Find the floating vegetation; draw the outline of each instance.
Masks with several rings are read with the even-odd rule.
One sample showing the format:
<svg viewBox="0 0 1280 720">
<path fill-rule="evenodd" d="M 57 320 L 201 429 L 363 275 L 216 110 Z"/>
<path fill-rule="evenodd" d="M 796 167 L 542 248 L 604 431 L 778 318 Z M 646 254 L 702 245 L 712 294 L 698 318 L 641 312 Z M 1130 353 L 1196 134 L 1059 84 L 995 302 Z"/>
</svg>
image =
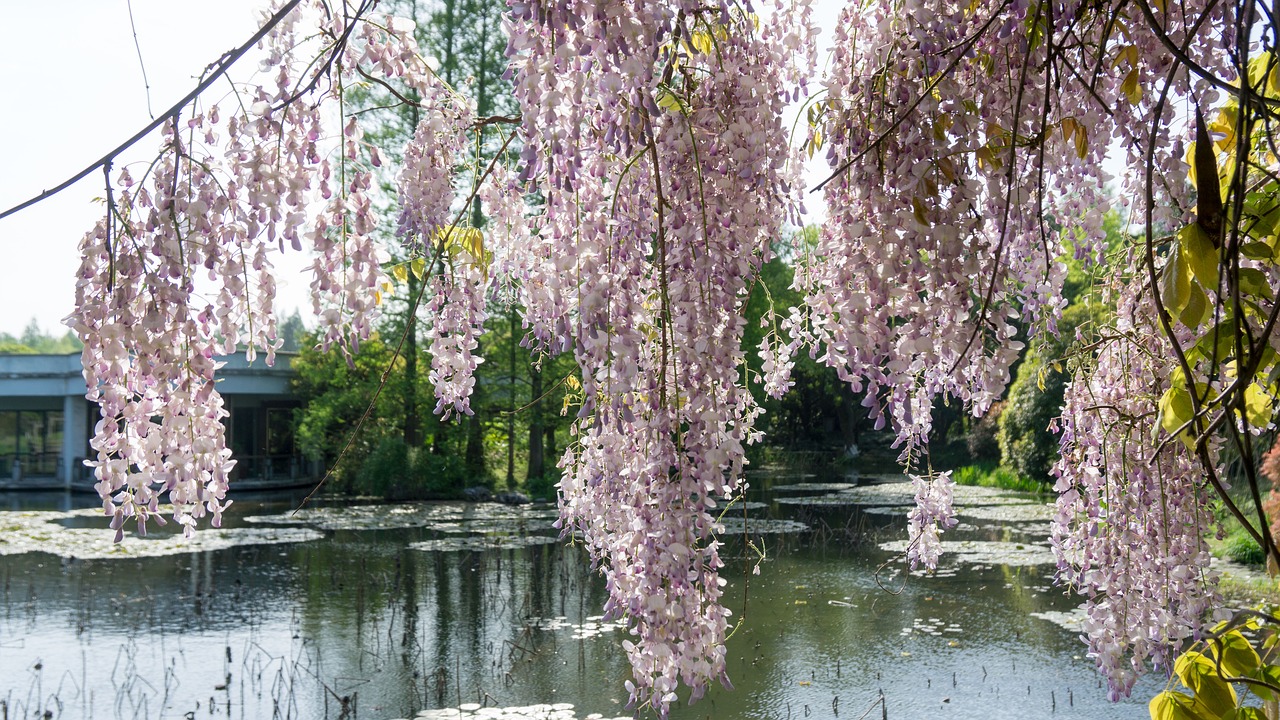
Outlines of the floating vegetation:
<svg viewBox="0 0 1280 720">
<path fill-rule="evenodd" d="M 1050 548 L 1039 544 L 994 541 L 958 540 L 943 540 L 943 562 L 950 558 L 954 563 L 1003 565 L 1012 567 L 1054 564 L 1056 560 Z M 880 549 L 890 552 L 906 554 L 907 540 L 896 540 L 879 544 Z"/>
<path fill-rule="evenodd" d="M 870 485 L 861 485 L 845 490 L 840 491 L 840 495 L 853 498 L 857 504 L 868 505 L 914 505 L 915 492 L 910 482 L 892 482 Z M 1007 490 L 974 486 L 957 486 L 953 488 L 954 506 L 1020 505 L 1032 502 L 1029 498 L 1015 495 Z"/>
<path fill-rule="evenodd" d="M 908 636 L 914 634 L 923 634 L 933 636 L 940 636 L 944 633 L 960 633 L 964 631 L 958 623 L 945 623 L 937 618 L 914 618 L 912 626 L 903 628 L 900 632 L 899 636 Z"/>
<path fill-rule="evenodd" d="M 776 492 L 832 492 L 852 489 L 857 486 L 853 483 L 845 482 L 804 482 L 795 484 L 779 485 L 775 485 L 771 489 Z"/>
<path fill-rule="evenodd" d="M 504 707 L 483 707 L 475 703 L 467 703 L 455 708 L 421 711 L 414 717 L 419 720 L 578 720 L 573 704 L 565 703 Z M 630 715 L 606 719 L 601 713 L 590 713 L 581 720 L 630 720 Z"/>
<path fill-rule="evenodd" d="M 568 630 L 572 632 L 572 639 L 578 640 L 596 637 L 617 630 L 625 630 L 628 626 L 624 620 L 614 621 L 605 621 L 603 616 L 597 616 L 587 617 L 582 623 L 572 623 L 564 615 L 552 618 L 530 618 L 529 626 L 539 630 L 554 632 Z"/>
<path fill-rule="evenodd" d="M 100 509 L 91 508 L 87 510 L 68 511 L 10 512 L 0 513 L 0 556 L 36 552 L 45 552 L 65 558 L 88 559 L 120 559 L 174 555 L 225 549 L 238 546 L 303 542 L 321 539 L 324 534 L 309 528 L 239 528 L 205 529 L 186 539 L 179 533 L 153 531 L 152 535 L 143 538 L 127 533 L 119 544 L 114 541 L 115 531 L 108 528 L 104 518 L 101 527 L 83 528 L 63 526 L 63 522 L 78 516 L 102 517 Z"/>
<path fill-rule="evenodd" d="M 1087 617 L 1082 608 L 1078 607 L 1068 611 L 1059 611 L 1053 610 L 1028 613 L 1033 617 L 1049 621 L 1072 632 L 1083 632 L 1083 624 Z"/>
<path fill-rule="evenodd" d="M 741 535 L 745 532 L 749 535 L 795 533 L 810 531 L 810 526 L 800 521 L 784 519 L 760 519 L 750 518 L 744 523 L 743 518 L 729 516 L 721 519 L 720 523 L 724 529 L 719 535 L 723 537 L 735 535 Z"/>
<path fill-rule="evenodd" d="M 434 552 L 468 551 L 475 552 L 519 549 L 539 545 L 553 544 L 558 542 L 558 538 L 553 536 L 527 535 L 475 535 L 463 537 L 449 537 L 422 541 L 411 543 L 409 547 L 416 550 Z"/>
<path fill-rule="evenodd" d="M 1051 504 L 1024 503 L 993 506 L 963 507 L 957 510 L 957 515 L 964 517 L 1006 523 L 1025 523 L 1038 522 L 1047 524 L 1052 517 L 1055 507 Z"/>
<path fill-rule="evenodd" d="M 841 507 L 846 507 L 861 504 L 856 498 L 841 494 L 828 495 L 779 498 L 775 501 L 782 505 Z"/>
<path fill-rule="evenodd" d="M 490 520 L 486 519 L 467 522 L 449 522 L 426 526 L 430 529 L 448 533 L 489 534 L 529 533 L 538 532 L 558 534 L 558 530 L 554 527 L 554 521 L 549 519 L 531 519 L 516 521 L 510 519 L 502 520 Z"/>
<path fill-rule="evenodd" d="M 323 530 L 380 530 L 422 527 L 452 532 L 456 531 L 469 532 L 464 526 L 485 523 L 496 524 L 506 531 L 526 529 L 533 525 L 547 525 L 559 515 L 553 507 L 508 506 L 490 503 L 410 503 L 394 505 L 379 504 L 308 508 L 286 513 L 248 517 L 247 521 L 252 523 L 282 525 L 304 525 Z"/>
<path fill-rule="evenodd" d="M 905 505 L 884 505 L 882 506 L 874 506 L 865 508 L 862 512 L 872 515 L 882 515 L 906 518 L 913 506 Z"/>
<path fill-rule="evenodd" d="M 745 511 L 749 512 L 768 509 L 769 505 L 768 503 L 752 501 L 732 501 L 719 510 L 722 512 L 730 515 L 734 513 L 740 514 Z"/>
</svg>

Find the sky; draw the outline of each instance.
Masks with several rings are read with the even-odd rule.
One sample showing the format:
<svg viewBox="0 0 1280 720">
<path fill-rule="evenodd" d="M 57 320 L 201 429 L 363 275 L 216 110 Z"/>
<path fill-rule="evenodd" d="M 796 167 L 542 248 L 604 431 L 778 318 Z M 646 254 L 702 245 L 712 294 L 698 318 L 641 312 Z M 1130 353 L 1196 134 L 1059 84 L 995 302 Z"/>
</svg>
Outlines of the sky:
<svg viewBox="0 0 1280 720">
<path fill-rule="evenodd" d="M 5 21 L 0 28 L 0 85 L 5 91 L 0 104 L 0 212 L 64 181 L 104 155 L 151 121 L 148 109 L 160 114 L 189 92 L 206 66 L 253 35 L 259 24 L 261 0 L 60 0 L 56 2 L 0 1 Z M 20 334 L 33 318 L 44 331 L 58 336 L 66 331 L 61 322 L 73 309 L 78 240 L 102 215 L 103 180 L 100 170 L 54 197 L 0 221 L 0 333 Z M 283 274 L 278 305 L 285 313 L 306 305 L 307 279 L 301 275 L 302 259 L 277 263 Z M 825 48 L 840 5 L 839 0 L 815 0 L 815 24 L 824 34 L 821 46 Z M 145 139 L 122 162 L 150 160 L 158 141 Z M 244 66 L 235 76 L 244 78 L 253 68 Z"/>
</svg>

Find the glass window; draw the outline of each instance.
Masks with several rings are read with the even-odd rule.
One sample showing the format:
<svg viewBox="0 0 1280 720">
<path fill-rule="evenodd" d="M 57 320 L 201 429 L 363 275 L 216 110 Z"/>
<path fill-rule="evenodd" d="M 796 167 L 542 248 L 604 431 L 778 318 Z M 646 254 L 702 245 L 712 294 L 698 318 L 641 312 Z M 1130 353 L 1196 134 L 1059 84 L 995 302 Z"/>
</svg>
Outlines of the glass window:
<svg viewBox="0 0 1280 720">
<path fill-rule="evenodd" d="M 14 456 L 17 452 L 17 435 L 18 413 L 14 411 L 0 411 L 0 459 L 10 465 Z M 7 472 L 7 465 L 0 468 L 0 472 Z"/>
</svg>

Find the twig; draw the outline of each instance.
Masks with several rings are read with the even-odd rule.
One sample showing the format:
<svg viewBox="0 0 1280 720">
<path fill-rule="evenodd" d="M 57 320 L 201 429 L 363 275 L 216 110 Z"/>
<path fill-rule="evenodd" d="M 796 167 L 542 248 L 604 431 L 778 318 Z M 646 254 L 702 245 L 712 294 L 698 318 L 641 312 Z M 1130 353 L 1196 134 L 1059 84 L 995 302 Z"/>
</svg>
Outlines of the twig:
<svg viewBox="0 0 1280 720">
<path fill-rule="evenodd" d="M 274 14 L 252 38 L 237 48 L 226 53 L 211 65 L 208 75 L 188 94 L 134 135 L 99 159 L 60 184 L 0 213 L 0 220 L 59 193 L 110 162 L 181 112 L 183 108 L 195 100 L 229 70 L 231 66 L 260 41 L 294 9 L 298 6 L 301 0 L 290 0 L 287 4 Z"/>
</svg>

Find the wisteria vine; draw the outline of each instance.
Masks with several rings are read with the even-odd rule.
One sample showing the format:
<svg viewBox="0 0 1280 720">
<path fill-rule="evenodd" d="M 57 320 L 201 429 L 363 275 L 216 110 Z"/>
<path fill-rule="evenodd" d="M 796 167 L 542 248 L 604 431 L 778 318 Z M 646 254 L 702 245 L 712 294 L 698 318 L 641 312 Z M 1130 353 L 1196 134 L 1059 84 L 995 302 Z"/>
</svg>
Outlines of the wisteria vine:
<svg viewBox="0 0 1280 720">
<path fill-rule="evenodd" d="M 82 340 L 87 396 L 102 408 L 88 463 L 118 538 L 128 518 L 163 523 L 161 500 L 188 533 L 205 514 L 220 522 L 234 460 L 226 446 L 216 358 L 243 349 L 271 360 L 277 347 L 272 252 L 311 252 L 313 305 L 323 345 L 355 353 L 377 320 L 389 255 L 375 237 L 393 225 L 400 257 L 416 258 L 426 272 L 421 295 L 410 300 L 426 316 L 438 413 L 469 413 L 478 338 L 495 288 L 519 306 L 531 352 L 575 357 L 584 400 L 561 464 L 561 528 L 580 537 L 608 583 L 607 616 L 630 622 L 631 700 L 664 714 L 683 683 L 696 700 L 713 680 L 726 681 L 724 646 L 731 613 L 722 605 L 717 505 L 742 490 L 746 446 L 758 438 L 742 346 L 745 301 L 786 223 L 802 223 L 802 153 L 825 155 L 832 174 L 822 185 L 829 212 L 815 245 L 792 246 L 803 305 L 785 310 L 759 347 L 766 393 L 786 393 L 795 354 L 806 350 L 838 372 L 881 426 L 892 426 L 916 488 L 909 561 L 935 566 L 953 518 L 950 475 L 923 473 L 935 402 L 950 396 L 979 416 L 1001 395 L 1026 335 L 1057 331 L 1067 253 L 1092 262 L 1102 259 L 1110 148 L 1128 155 L 1120 189 L 1144 234 L 1111 291 L 1115 317 L 1082 356 L 1063 416 L 1054 543 L 1063 580 L 1087 596 L 1087 640 L 1115 695 L 1126 694 L 1147 657 L 1166 662 L 1175 643 L 1195 632 L 1216 602 L 1204 544 L 1225 436 L 1248 458 L 1253 436 L 1271 423 L 1275 271 L 1271 209 L 1247 205 L 1246 190 L 1279 200 L 1269 124 L 1280 84 L 1272 81 L 1275 28 L 1252 7 L 1213 0 L 1147 4 L 1147 0 L 885 0 L 849 3 L 840 17 L 827 73 L 810 97 L 816 35 L 808 2 L 511 0 L 507 19 L 509 71 L 520 107 L 518 164 L 499 156 L 460 193 L 454 173 L 473 138 L 489 123 L 419 55 L 411 22 L 374 13 L 373 4 L 304 0 L 270 16 L 260 47 L 265 83 L 236 83 L 234 94 L 213 104 L 202 94 L 167 117 L 157 158 L 147 168 L 106 166 L 107 216 L 84 238 L 72 326 Z M 384 158 L 346 101 L 358 84 L 380 84 L 422 118 L 402 157 Z M 397 173 L 397 218 L 378 217 L 376 173 L 388 162 Z M 804 99 L 809 123 L 802 145 L 791 143 L 788 105 Z M 462 222 L 477 198 L 490 222 L 484 232 Z M 1218 175 L 1223 192 L 1193 192 L 1185 178 L 1205 184 Z M 1219 108 L 1210 133 L 1198 114 Z M 1257 536 L 1275 553 L 1264 517 Z"/>
</svg>

